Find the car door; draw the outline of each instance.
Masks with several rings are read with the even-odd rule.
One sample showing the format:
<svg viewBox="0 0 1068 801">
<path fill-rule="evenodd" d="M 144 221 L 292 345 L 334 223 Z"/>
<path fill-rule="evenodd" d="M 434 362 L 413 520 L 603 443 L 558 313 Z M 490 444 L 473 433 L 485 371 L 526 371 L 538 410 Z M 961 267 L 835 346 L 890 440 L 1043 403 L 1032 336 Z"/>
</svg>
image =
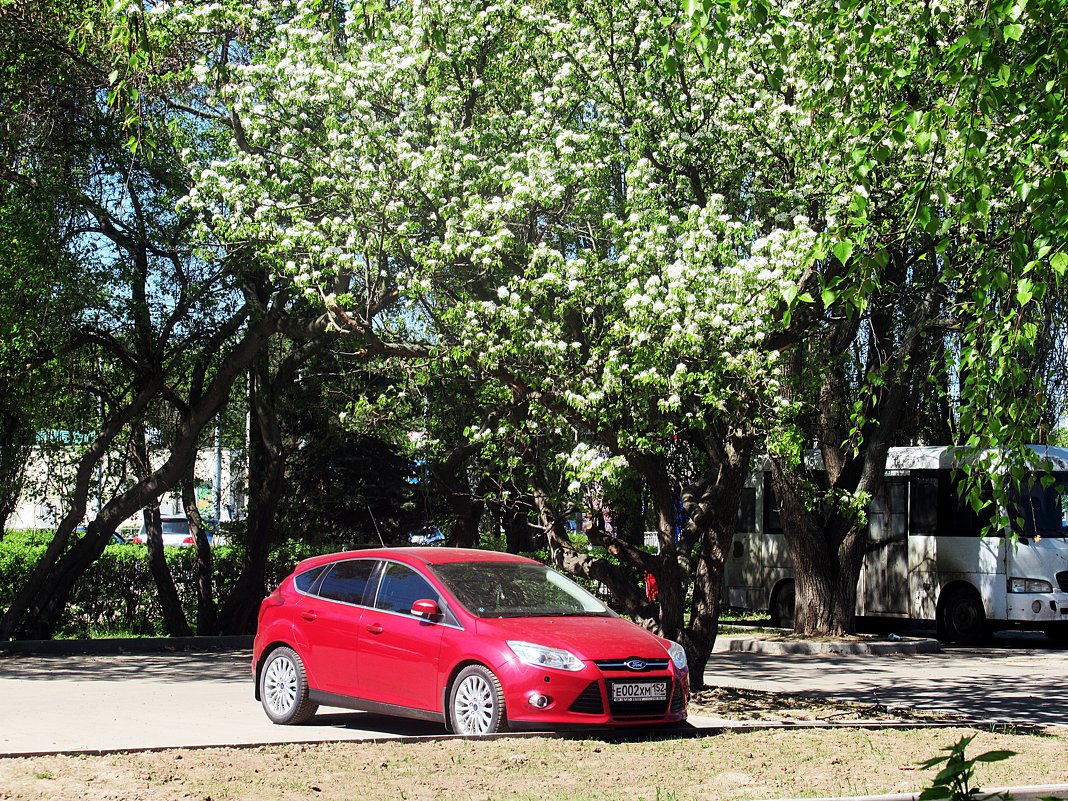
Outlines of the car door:
<svg viewBox="0 0 1068 801">
<path fill-rule="evenodd" d="M 435 711 L 442 710 L 439 683 L 439 660 L 443 630 L 449 625 L 447 615 L 431 622 L 410 613 L 415 600 L 430 599 L 443 606 L 442 598 L 427 579 L 407 565 L 385 561 L 372 607 L 365 610 L 361 623 L 359 683 L 361 697 L 382 703 Z"/>
<path fill-rule="evenodd" d="M 319 584 L 317 594 L 305 597 L 300 604 L 299 623 L 307 644 L 308 672 L 314 688 L 327 692 L 351 696 L 358 695 L 358 650 L 364 601 L 377 561 L 373 559 L 348 559 L 333 563 Z"/>
</svg>

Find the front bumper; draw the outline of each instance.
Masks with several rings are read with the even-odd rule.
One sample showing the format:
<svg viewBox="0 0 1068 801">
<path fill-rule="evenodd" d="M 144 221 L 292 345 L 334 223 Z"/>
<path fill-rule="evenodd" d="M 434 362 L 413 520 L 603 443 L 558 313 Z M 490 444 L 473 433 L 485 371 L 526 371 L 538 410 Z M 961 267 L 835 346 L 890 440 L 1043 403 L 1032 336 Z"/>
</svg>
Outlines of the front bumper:
<svg viewBox="0 0 1068 801">
<path fill-rule="evenodd" d="M 670 663 L 666 670 L 639 672 L 603 670 L 591 664 L 576 672 L 539 669 L 515 662 L 499 667 L 499 678 L 504 689 L 506 714 L 510 728 L 532 730 L 575 727 L 620 727 L 665 725 L 686 721 L 690 693 L 688 671 L 676 671 Z M 625 684 L 632 693 L 639 696 L 646 690 L 650 697 L 613 701 L 611 689 L 615 683 Z"/>
</svg>

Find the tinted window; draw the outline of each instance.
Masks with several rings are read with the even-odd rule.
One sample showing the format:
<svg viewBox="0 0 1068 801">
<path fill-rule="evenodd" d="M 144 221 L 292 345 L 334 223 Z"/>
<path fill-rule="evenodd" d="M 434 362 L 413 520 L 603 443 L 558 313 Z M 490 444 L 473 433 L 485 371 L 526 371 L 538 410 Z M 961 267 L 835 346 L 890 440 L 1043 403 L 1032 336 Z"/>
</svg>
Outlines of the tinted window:
<svg viewBox="0 0 1068 801">
<path fill-rule="evenodd" d="M 938 519 L 938 478 L 936 473 L 921 473 L 914 472 L 910 481 L 910 502 L 909 506 L 910 524 L 910 532 L 914 534 L 932 534 L 937 531 Z"/>
<path fill-rule="evenodd" d="M 773 484 L 771 474 L 766 472 L 764 475 L 764 491 L 763 495 L 764 501 L 764 532 L 770 534 L 781 534 L 783 530 L 779 513 L 780 505 L 773 488 Z"/>
<path fill-rule="evenodd" d="M 326 568 L 326 566 L 319 566 L 304 572 L 296 576 L 294 582 L 297 589 L 305 593 L 310 592 L 313 585 Z"/>
<path fill-rule="evenodd" d="M 409 567 L 396 563 L 388 563 L 380 582 L 374 606 L 379 609 L 409 614 L 415 601 L 425 599 L 437 601 L 441 605 L 439 595 L 429 582 Z"/>
<path fill-rule="evenodd" d="M 1062 537 L 1066 535 L 1065 497 L 1068 493 L 1068 478 L 1063 474 L 1055 474 L 1055 481 L 1044 487 L 1042 480 L 1037 479 L 1014 489 L 1011 494 L 1012 500 L 1012 515 L 1014 530 L 1022 536 L 1031 537 L 1037 534 L 1043 537 Z"/>
<path fill-rule="evenodd" d="M 354 604 L 362 604 L 366 588 L 376 563 L 373 559 L 354 559 L 334 563 L 323 580 L 318 593 L 322 597 Z"/>
<path fill-rule="evenodd" d="M 984 533 L 993 519 L 993 505 L 989 504 L 977 513 L 968 501 L 960 496 L 963 475 L 947 470 L 933 471 L 913 471 L 910 487 L 911 496 L 910 507 L 910 531 L 914 534 L 935 534 L 941 536 L 977 537 Z M 984 498 L 990 499 L 990 492 L 988 488 L 984 493 Z M 935 523 L 933 531 L 931 526 L 932 518 Z M 987 532 L 995 537 L 998 532 Z"/>
<path fill-rule="evenodd" d="M 739 507 L 736 522 L 736 530 L 739 532 L 752 532 L 756 530 L 756 491 L 754 487 L 743 487 L 739 500 Z"/>
</svg>

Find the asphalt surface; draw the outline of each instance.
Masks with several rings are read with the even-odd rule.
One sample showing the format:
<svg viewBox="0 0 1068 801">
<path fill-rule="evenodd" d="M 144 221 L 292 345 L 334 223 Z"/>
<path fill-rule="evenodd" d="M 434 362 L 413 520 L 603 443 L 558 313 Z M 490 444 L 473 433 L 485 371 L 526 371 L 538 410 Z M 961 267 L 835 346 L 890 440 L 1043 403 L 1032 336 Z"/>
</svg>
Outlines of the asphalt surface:
<svg viewBox="0 0 1068 801">
<path fill-rule="evenodd" d="M 929 712 L 941 709 L 976 721 L 1068 726 L 1068 662 L 1065 651 L 1046 647 L 1044 642 L 1024 641 L 988 648 L 944 647 L 936 653 L 844 655 L 745 652 L 715 653 L 705 674 L 706 683 L 713 685 L 820 696 L 840 700 Z"/>
<path fill-rule="evenodd" d="M 373 739 L 443 735 L 439 725 L 323 708 L 310 725 L 289 727 L 271 725 L 254 697 L 247 649 L 206 652 L 6 654 L 0 657 L 0 755 L 137 750 L 158 748 Z M 733 640 L 721 637 L 705 676 L 707 684 L 818 695 L 889 706 L 952 710 L 975 720 L 1068 726 L 1068 661 L 1063 650 L 1046 649 L 1039 640 L 1005 644 L 995 649 L 948 649 L 939 653 L 835 655 L 729 650 Z M 690 718 L 693 728 L 717 729 L 729 724 L 716 718 Z"/>
</svg>

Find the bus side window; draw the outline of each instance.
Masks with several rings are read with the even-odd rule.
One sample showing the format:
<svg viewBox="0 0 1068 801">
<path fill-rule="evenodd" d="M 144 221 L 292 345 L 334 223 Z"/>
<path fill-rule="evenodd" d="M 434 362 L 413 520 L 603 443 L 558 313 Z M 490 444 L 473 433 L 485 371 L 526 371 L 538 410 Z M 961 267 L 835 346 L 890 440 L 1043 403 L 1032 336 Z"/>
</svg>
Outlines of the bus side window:
<svg viewBox="0 0 1068 801">
<path fill-rule="evenodd" d="M 755 488 L 746 486 L 742 490 L 739 501 L 739 505 L 736 523 L 736 531 L 740 533 L 745 532 L 756 532 L 756 492 Z"/>
<path fill-rule="evenodd" d="M 910 482 L 909 517 L 909 533 L 916 535 L 928 535 L 936 533 L 938 529 L 939 506 L 938 499 L 938 489 L 939 485 L 937 471 L 913 471 Z"/>
<path fill-rule="evenodd" d="M 764 513 L 763 518 L 765 534 L 779 534 L 783 532 L 779 511 L 780 505 L 774 491 L 771 475 L 768 471 L 764 475 Z"/>
<path fill-rule="evenodd" d="M 938 510 L 939 514 L 937 534 L 945 536 L 978 537 L 982 535 L 992 521 L 994 515 L 993 506 L 989 504 L 981 511 L 976 513 L 966 498 L 961 497 L 963 477 L 948 470 L 938 471 Z M 984 494 L 988 500 L 991 494 L 988 487 Z"/>
</svg>

